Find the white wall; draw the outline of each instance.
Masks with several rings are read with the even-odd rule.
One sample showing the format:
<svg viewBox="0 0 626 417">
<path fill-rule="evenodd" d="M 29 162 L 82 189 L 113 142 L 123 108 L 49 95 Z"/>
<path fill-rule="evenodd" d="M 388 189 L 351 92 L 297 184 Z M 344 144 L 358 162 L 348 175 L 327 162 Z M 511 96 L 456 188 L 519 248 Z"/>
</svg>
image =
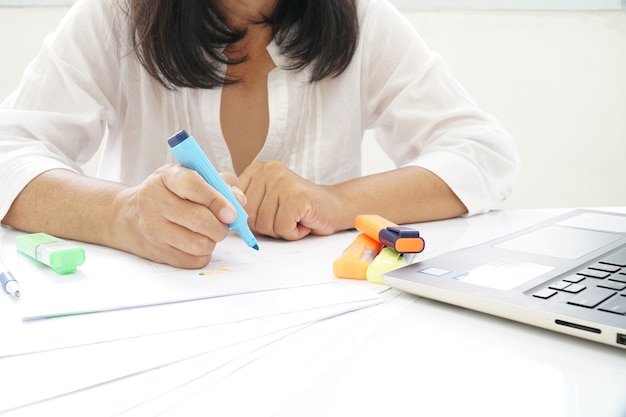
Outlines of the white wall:
<svg viewBox="0 0 626 417">
<path fill-rule="evenodd" d="M 1 73 L 0 82 L 0 99 L 4 98 L 15 88 L 26 65 L 34 58 L 41 46 L 44 36 L 54 30 L 67 9 L 58 7 L 42 8 L 6 8 L 0 7 L 0 60 L 1 64 L 0 69 Z"/>
<path fill-rule="evenodd" d="M 554 207 L 626 205 L 626 59 L 626 12 L 444 12 L 415 12 L 408 15 L 430 46 L 442 54 L 455 74 L 484 109 L 498 117 L 517 140 L 524 167 L 514 193 L 504 206 L 511 207 Z"/>
<path fill-rule="evenodd" d="M 517 140 L 524 165 L 514 193 L 503 207 L 562 207 L 626 205 L 626 73 L 626 12 L 567 12 L 411 11 L 405 13 L 431 47 L 442 54 L 454 73 L 483 108 L 498 117 Z M 22 70 L 37 52 L 45 34 L 53 30 L 66 8 L 0 8 L 0 54 L 1 60 L 0 98 L 6 97 L 17 84 Z M 390 164 L 379 152 L 372 139 L 367 137 L 364 155 L 368 173 L 390 168 Z"/>
</svg>

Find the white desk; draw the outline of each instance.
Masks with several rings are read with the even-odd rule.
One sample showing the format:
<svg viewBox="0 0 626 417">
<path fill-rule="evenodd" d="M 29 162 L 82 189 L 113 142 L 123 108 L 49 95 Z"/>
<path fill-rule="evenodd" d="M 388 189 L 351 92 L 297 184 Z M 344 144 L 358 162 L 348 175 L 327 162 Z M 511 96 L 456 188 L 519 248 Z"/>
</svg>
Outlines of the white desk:
<svg viewBox="0 0 626 417">
<path fill-rule="evenodd" d="M 401 293 L 391 290 L 384 294 L 387 303 L 329 320 L 292 333 L 267 349 L 255 359 L 241 365 L 220 382 L 198 387 L 196 395 L 187 394 L 185 401 L 169 407 L 126 411 L 127 415 L 244 415 L 285 417 L 300 416 L 550 416 L 626 417 L 626 351 L 590 342 Z M 481 242 L 522 228 L 565 211 L 542 209 L 495 211 L 485 215 L 417 225 L 426 242 L 426 250 L 418 256 L 425 258 L 449 250 Z M 349 245 L 354 233 L 348 232 L 319 240 L 328 243 L 326 256 L 315 256 L 311 263 L 328 263 L 329 280 L 334 280 L 331 271 L 332 261 L 338 256 L 337 248 Z M 116 397 L 100 398 L 99 394 L 91 397 L 83 396 L 80 401 L 93 400 L 93 415 L 99 415 L 97 405 L 103 401 L 116 401 Z M 344 281 L 341 285 L 379 291 L 382 287 L 364 282 Z M 7 415 L 29 415 L 18 410 Z M 302 346 L 311 346 L 310 352 L 303 352 Z M 8 300 L 0 296 L 0 307 Z M 626 212 L 626 207 L 613 210 Z M 0 381 L 7 376 L 0 373 Z M 65 415 L 72 415 L 70 407 Z"/>
</svg>

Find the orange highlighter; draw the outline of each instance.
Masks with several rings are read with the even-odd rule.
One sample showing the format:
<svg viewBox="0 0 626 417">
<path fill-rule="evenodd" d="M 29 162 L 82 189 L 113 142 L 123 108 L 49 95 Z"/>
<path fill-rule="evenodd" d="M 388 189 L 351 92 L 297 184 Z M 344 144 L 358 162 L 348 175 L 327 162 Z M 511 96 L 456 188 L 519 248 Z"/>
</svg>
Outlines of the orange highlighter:
<svg viewBox="0 0 626 417">
<path fill-rule="evenodd" d="M 365 280 L 367 269 L 376 256 L 381 250 L 383 245 L 379 242 L 366 235 L 361 233 L 357 237 L 343 253 L 340 258 L 336 259 L 333 264 L 333 271 L 335 276 L 339 278 L 343 278 Z"/>
<path fill-rule="evenodd" d="M 425 242 L 417 230 L 404 226 L 400 226 L 378 215 L 358 215 L 355 219 L 355 225 L 356 229 L 381 243 L 382 245 L 393 248 L 397 253 L 418 253 L 424 250 Z"/>
</svg>

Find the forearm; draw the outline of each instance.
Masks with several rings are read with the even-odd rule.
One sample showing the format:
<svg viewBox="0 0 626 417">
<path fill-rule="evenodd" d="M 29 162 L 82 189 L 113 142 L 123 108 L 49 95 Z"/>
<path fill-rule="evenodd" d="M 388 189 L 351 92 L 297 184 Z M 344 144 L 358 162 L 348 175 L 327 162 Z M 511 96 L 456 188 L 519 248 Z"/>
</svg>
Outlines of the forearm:
<svg viewBox="0 0 626 417">
<path fill-rule="evenodd" d="M 87 177 L 65 169 L 50 170 L 38 176 L 26 186 L 14 201 L 3 223 L 27 232 L 45 232 L 59 237 L 99 244 L 123 250 L 154 261 L 184 268 L 200 268 L 209 262 L 216 244 L 228 235 L 228 224 L 234 221 L 236 214 L 229 202 L 196 172 L 176 165 L 167 165 L 159 168 L 138 186 L 129 186 Z"/>
<path fill-rule="evenodd" d="M 421 222 L 456 217 L 467 213 L 467 209 L 450 188 L 438 176 L 427 170 L 419 167 L 406 167 L 398 169 L 355 179 L 332 186 L 334 192 L 339 196 L 342 208 L 338 213 L 338 229 L 348 229 L 353 227 L 355 216 L 359 214 L 378 214 L 398 224 Z"/>
<path fill-rule="evenodd" d="M 126 187 L 120 184 L 94 179 L 65 169 L 55 169 L 41 174 L 31 181 L 16 198 L 2 222 L 23 231 L 30 232 L 45 232 L 60 237 L 116 247 L 114 234 L 115 212 L 112 207 L 115 196 Z"/>
</svg>

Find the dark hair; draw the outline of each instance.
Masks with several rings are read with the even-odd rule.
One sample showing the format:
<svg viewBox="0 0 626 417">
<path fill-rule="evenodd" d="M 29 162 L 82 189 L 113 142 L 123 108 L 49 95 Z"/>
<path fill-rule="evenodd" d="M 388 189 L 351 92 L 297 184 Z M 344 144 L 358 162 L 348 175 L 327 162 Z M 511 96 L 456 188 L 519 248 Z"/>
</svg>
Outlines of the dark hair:
<svg viewBox="0 0 626 417">
<path fill-rule="evenodd" d="M 229 29 L 221 18 L 212 1 L 202 0 L 130 0 L 130 28 L 131 42 L 140 61 L 151 75 L 168 88 L 184 87 L 201 88 L 213 88 L 236 82 L 232 79 L 224 79 L 219 69 L 222 64 L 236 64 L 246 59 L 235 62 L 228 61 L 221 51 L 228 44 L 241 39 L 246 34 Z M 358 22 L 356 0 L 278 0 L 273 13 L 257 24 L 271 25 L 281 52 L 292 60 L 291 70 L 299 70 L 311 65 L 311 82 L 341 74 L 349 64 L 354 54 L 358 39 Z"/>
</svg>

